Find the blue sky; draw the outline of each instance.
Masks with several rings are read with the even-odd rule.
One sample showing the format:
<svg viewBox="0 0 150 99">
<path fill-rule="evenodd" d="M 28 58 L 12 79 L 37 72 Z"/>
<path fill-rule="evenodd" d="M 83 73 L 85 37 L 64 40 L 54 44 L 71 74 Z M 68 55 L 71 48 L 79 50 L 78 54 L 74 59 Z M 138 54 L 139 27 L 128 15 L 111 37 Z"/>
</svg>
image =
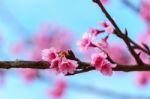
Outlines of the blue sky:
<svg viewBox="0 0 150 99">
<path fill-rule="evenodd" d="M 3 0 L 3 3 L 8 10 L 9 10 L 22 26 L 23 27 L 18 27 L 16 23 L 14 25 L 13 20 L 5 18 L 6 13 L 4 8 L 0 5 L 0 30 L 5 33 L 4 36 L 7 39 L 5 44 L 6 48 L 8 47 L 11 42 L 20 37 L 24 36 L 29 35 L 34 32 L 40 23 L 47 21 L 59 24 L 69 29 L 74 32 L 74 35 L 76 35 L 76 39 L 79 39 L 84 31 L 86 31 L 89 27 L 93 26 L 97 26 L 97 22 L 101 20 L 106 20 L 103 14 L 97 6 L 91 2 L 93 0 Z M 106 77 L 102 76 L 99 72 L 93 71 L 88 73 L 87 73 L 70 77 L 65 77 L 70 81 L 80 83 L 84 85 L 93 86 L 97 88 L 102 88 L 118 92 L 123 93 L 138 95 L 143 95 L 148 96 L 150 91 L 150 86 L 142 88 L 137 87 L 134 82 L 134 73 L 119 74 L 117 73 L 110 77 Z M 0 89 L 0 99 L 49 99 L 45 96 L 44 91 L 48 85 L 42 82 L 36 81 L 32 84 L 27 86 L 16 76 L 8 75 L 6 78 L 6 83 Z M 111 0 L 111 4 L 108 4 L 107 7 L 108 10 L 112 16 L 117 22 L 121 29 L 127 28 L 129 32 L 130 37 L 136 38 L 137 33 L 141 32 L 144 28 L 145 24 L 137 14 L 133 12 L 120 3 L 121 0 Z M 63 99 L 74 99 L 75 96 L 78 99 L 111 99 L 113 98 L 108 98 L 95 94 L 85 92 L 84 91 L 82 95 L 81 92 L 77 90 L 69 89 Z M 9 59 L 8 57 L 3 57 L 3 59 Z M 138 4 L 137 0 L 132 1 Z M 7 52 L 7 49 L 4 49 L 4 52 Z M 112 40 L 117 41 L 113 37 Z M 23 31 L 29 31 L 27 33 Z M 11 56 L 10 59 L 13 59 Z"/>
</svg>

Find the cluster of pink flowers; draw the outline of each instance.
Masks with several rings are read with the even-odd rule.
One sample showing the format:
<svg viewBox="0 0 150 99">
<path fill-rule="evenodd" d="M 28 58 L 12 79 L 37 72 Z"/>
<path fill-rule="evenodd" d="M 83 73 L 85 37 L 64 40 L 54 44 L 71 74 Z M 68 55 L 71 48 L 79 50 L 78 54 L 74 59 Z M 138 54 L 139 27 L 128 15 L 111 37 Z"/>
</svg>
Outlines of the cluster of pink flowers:
<svg viewBox="0 0 150 99">
<path fill-rule="evenodd" d="M 98 25 L 102 26 L 107 33 L 113 33 L 114 31 L 114 29 L 110 23 L 111 22 L 106 21 L 102 21 L 98 23 L 100 24 Z"/>
<path fill-rule="evenodd" d="M 24 51 L 28 51 L 27 54 L 29 58 L 30 59 L 36 61 L 41 60 L 41 50 L 44 49 L 48 48 L 53 46 L 54 47 L 58 50 L 63 50 L 70 49 L 71 39 L 70 41 L 70 36 L 71 32 L 65 28 L 58 26 L 58 25 L 47 22 L 45 24 L 45 22 L 39 26 L 33 35 L 33 38 L 23 39 L 17 41 L 13 44 L 12 45 L 10 49 L 13 54 L 22 55 Z M 36 78 L 39 73 L 39 70 L 37 69 L 19 69 L 18 72 L 26 83 L 27 82 L 34 80 L 34 78 Z M 62 37 L 63 35 L 63 39 Z"/>
<path fill-rule="evenodd" d="M 109 22 L 99 22 L 99 25 L 103 27 L 105 29 L 91 28 L 90 27 L 89 31 L 84 33 L 81 40 L 78 42 L 78 46 L 79 45 L 81 50 L 85 50 L 90 47 L 96 47 L 102 50 L 107 50 L 108 46 L 107 40 L 110 34 L 114 32 L 114 29 Z M 96 36 L 98 36 L 100 34 L 104 33 L 107 32 L 107 35 L 99 41 L 98 42 L 95 40 Z"/>
<path fill-rule="evenodd" d="M 150 2 L 147 0 L 142 0 L 141 6 L 140 9 L 140 14 L 142 17 L 143 18 L 149 23 L 150 21 L 150 9 L 149 11 L 150 7 Z"/>
<path fill-rule="evenodd" d="M 77 61 L 68 59 L 65 57 L 64 53 L 59 52 L 53 48 L 49 48 L 51 49 L 46 49 L 42 50 L 42 58 L 44 61 L 48 61 L 50 64 L 50 68 L 54 70 L 58 73 L 62 73 L 66 75 L 67 74 L 73 74 L 78 66 L 78 65 Z"/>
<path fill-rule="evenodd" d="M 93 66 L 97 69 L 96 70 L 100 71 L 103 75 L 111 76 L 112 74 L 112 68 L 116 66 L 116 65 L 111 63 L 106 59 L 107 57 L 104 53 L 100 53 L 98 54 L 93 54 L 91 58 L 91 62 L 92 66 Z"/>
<path fill-rule="evenodd" d="M 89 48 L 96 48 L 100 49 L 101 52 L 99 53 L 93 53 L 91 56 L 91 62 L 92 66 L 93 66 L 104 75 L 112 75 L 112 68 L 116 66 L 117 65 L 115 65 L 111 63 L 106 59 L 107 57 L 106 52 L 107 54 L 108 48 L 108 44 L 107 40 L 110 34 L 114 32 L 114 29 L 109 22 L 99 22 L 99 25 L 105 29 L 94 28 L 90 28 L 89 31 L 84 33 L 82 39 L 78 42 L 78 46 L 79 45 L 81 50 L 85 50 Z M 107 35 L 103 38 L 99 40 L 101 41 L 96 41 L 96 37 L 100 34 L 105 33 L 106 31 Z"/>
</svg>

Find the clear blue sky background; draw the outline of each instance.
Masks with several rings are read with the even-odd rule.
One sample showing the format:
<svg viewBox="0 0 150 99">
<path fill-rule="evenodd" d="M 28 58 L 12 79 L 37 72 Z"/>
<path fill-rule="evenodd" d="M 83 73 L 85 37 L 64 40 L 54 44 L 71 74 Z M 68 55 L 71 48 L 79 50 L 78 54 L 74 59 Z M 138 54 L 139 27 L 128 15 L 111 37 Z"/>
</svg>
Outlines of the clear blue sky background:
<svg viewBox="0 0 150 99">
<path fill-rule="evenodd" d="M 5 9 L 1 5 L 0 1 L 0 31 L 6 34 L 3 36 L 7 39 L 5 44 L 6 44 L 6 49 L 9 45 L 14 40 L 19 37 L 24 36 L 35 31 L 39 24 L 45 21 L 49 21 L 52 22 L 57 23 L 73 31 L 77 39 L 79 39 L 84 31 L 85 31 L 91 26 L 96 26 L 97 22 L 101 20 L 106 20 L 103 14 L 96 5 L 91 2 L 93 0 L 3 0 L 5 6 L 23 26 L 26 30 L 30 32 L 25 34 L 19 33 L 24 31 L 21 27 L 19 29 L 17 25 L 13 24 L 13 20 L 6 18 L 5 13 Z M 122 93 L 137 95 L 141 95 L 150 96 L 149 91 L 150 93 L 150 86 L 142 88 L 137 87 L 134 82 L 134 73 L 120 74 L 118 77 L 118 74 L 115 74 L 111 77 L 103 77 L 100 73 L 92 71 L 92 72 L 87 73 L 70 77 L 66 77 L 68 80 L 83 84 L 84 85 L 91 85 L 97 88 L 102 88 Z M 35 81 L 30 85 L 26 85 L 16 76 L 8 75 L 6 78 L 6 83 L 0 89 L 0 99 L 48 99 L 44 93 L 44 92 L 48 85 L 42 82 Z M 119 25 L 122 29 L 127 28 L 129 32 L 131 37 L 135 38 L 137 34 L 143 30 L 145 25 L 143 21 L 137 15 L 137 14 L 131 11 L 123 5 L 121 4 L 120 0 L 110 0 L 111 4 L 107 5 L 108 10 Z M 100 95 L 69 89 L 63 99 L 113 99 L 111 98 L 107 98 Z M 4 55 L 2 59 L 15 59 L 12 57 L 4 57 Z M 138 0 L 130 0 L 136 4 L 138 4 Z M 5 48 L 5 53 L 7 51 Z M 111 39 L 114 40 L 116 39 Z"/>
</svg>

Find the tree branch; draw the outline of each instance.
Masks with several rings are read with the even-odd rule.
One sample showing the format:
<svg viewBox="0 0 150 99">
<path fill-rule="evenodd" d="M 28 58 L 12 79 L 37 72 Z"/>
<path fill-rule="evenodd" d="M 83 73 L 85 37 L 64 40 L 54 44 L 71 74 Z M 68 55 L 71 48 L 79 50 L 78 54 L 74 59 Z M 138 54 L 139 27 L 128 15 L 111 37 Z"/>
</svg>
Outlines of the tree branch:
<svg viewBox="0 0 150 99">
<path fill-rule="evenodd" d="M 141 63 L 137 53 L 136 53 L 132 47 L 134 44 L 134 48 L 135 47 L 150 55 L 150 51 L 147 50 L 143 48 L 139 45 L 132 41 L 127 35 L 127 33 L 123 33 L 112 18 L 106 10 L 102 4 L 100 0 L 92 0 L 96 3 L 97 3 L 102 10 L 103 12 L 112 24 L 114 26 L 115 30 L 115 34 L 119 37 L 123 39 L 127 45 L 129 49 L 129 50 L 133 56 L 136 60 L 138 64 L 134 65 L 125 65 L 117 64 L 117 65 L 114 69 L 113 67 L 113 71 L 122 71 L 126 72 L 137 71 L 150 71 L 150 64 Z M 25 61 L 17 60 L 15 61 L 0 61 L 0 68 L 4 69 L 17 68 L 25 68 L 42 69 L 50 69 L 50 63 L 45 61 Z M 78 67 L 74 74 L 67 74 L 69 75 L 73 75 L 81 73 L 86 72 L 93 70 L 95 70 L 95 68 L 89 63 L 80 61 L 80 60 L 76 58 L 72 51 L 69 51 L 69 55 L 71 55 L 71 58 L 70 56 L 66 56 L 70 59 L 72 59 L 78 61 L 79 66 Z M 133 44 L 132 46 L 130 45 Z"/>
<path fill-rule="evenodd" d="M 17 68 L 27 68 L 40 69 L 48 69 L 50 65 L 48 62 L 44 61 L 21 61 L 18 60 L 14 61 L 0 61 L 0 68 L 4 69 Z"/>
<path fill-rule="evenodd" d="M 19 68 L 25 68 L 40 69 L 50 69 L 50 65 L 49 62 L 43 61 L 22 61 L 16 60 L 18 61 L 0 61 L 0 68 L 3 69 Z M 118 64 L 114 69 L 113 67 L 113 71 L 121 71 L 125 72 L 138 71 L 150 71 L 150 65 L 148 64 L 143 64 L 142 66 L 140 65 L 122 65 Z M 67 74 L 69 75 L 73 75 L 86 72 L 91 71 L 96 69 L 94 67 L 90 65 L 90 63 L 85 62 L 81 62 L 80 61 L 79 66 L 75 72 L 74 74 Z"/>
<path fill-rule="evenodd" d="M 137 72 L 144 71 L 150 71 L 150 65 L 146 64 L 142 65 L 143 66 L 139 65 L 120 65 L 118 64 L 114 69 L 113 67 L 113 71 L 117 71 L 128 72 L 139 71 Z M 95 70 L 95 68 L 91 66 L 91 67 L 85 69 L 79 70 L 78 70 L 73 74 L 67 74 L 69 75 L 73 75 L 87 72 L 94 70 Z"/>
<path fill-rule="evenodd" d="M 132 46 L 136 48 L 149 55 L 150 55 L 150 51 L 149 51 L 146 49 L 145 49 L 141 46 L 136 43 L 131 39 L 128 37 L 127 32 L 126 30 L 126 33 L 123 33 L 116 23 L 104 7 L 101 1 L 99 0 L 93 0 L 93 2 L 95 2 L 100 8 L 106 17 L 111 23 L 114 27 L 115 28 L 114 33 L 114 34 L 123 40 L 126 44 L 130 52 L 138 64 L 143 64 L 142 60 L 140 59 L 139 54 L 137 54 L 133 48 L 132 47 Z"/>
</svg>

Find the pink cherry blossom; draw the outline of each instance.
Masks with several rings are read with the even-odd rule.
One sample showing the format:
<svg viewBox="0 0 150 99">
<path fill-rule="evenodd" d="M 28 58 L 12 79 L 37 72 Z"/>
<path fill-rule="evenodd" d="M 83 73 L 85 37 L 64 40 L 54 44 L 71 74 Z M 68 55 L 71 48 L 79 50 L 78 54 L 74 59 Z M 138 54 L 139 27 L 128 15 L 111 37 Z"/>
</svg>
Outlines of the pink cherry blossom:
<svg viewBox="0 0 150 99">
<path fill-rule="evenodd" d="M 108 45 L 107 40 L 109 36 L 107 36 L 103 38 L 98 42 L 93 43 L 99 48 L 103 50 L 107 51 L 108 47 Z"/>
<path fill-rule="evenodd" d="M 110 24 L 108 21 L 107 21 L 101 21 L 100 20 L 99 25 L 105 28 L 106 28 L 111 25 Z"/>
<path fill-rule="evenodd" d="M 63 56 L 59 55 L 58 56 L 59 52 L 57 53 L 56 54 L 56 50 L 52 49 L 44 49 L 42 52 L 42 59 L 46 61 L 49 61 L 50 63 L 50 67 L 48 67 L 54 71 L 54 72 L 58 73 L 69 74 L 67 73 L 73 74 L 76 69 L 78 66 L 77 61 L 72 60 L 68 59 L 66 59 L 66 57 L 62 55 Z"/>
<path fill-rule="evenodd" d="M 114 32 L 114 28 L 112 26 L 108 26 L 105 30 L 106 30 L 106 32 L 110 34 Z"/>
<path fill-rule="evenodd" d="M 110 76 L 112 75 L 112 67 L 113 67 L 117 66 L 115 64 L 111 64 L 109 61 L 105 60 L 104 60 L 102 65 L 101 66 L 100 70 L 103 75 Z"/>
<path fill-rule="evenodd" d="M 103 75 L 109 76 L 112 75 L 112 68 L 116 66 L 115 64 L 111 64 L 106 58 L 106 55 L 103 53 L 99 53 L 101 54 L 94 54 L 93 53 L 91 62 L 92 66 L 93 66 L 97 69 L 96 70 L 100 71 Z"/>
<path fill-rule="evenodd" d="M 53 59 L 57 58 L 57 53 L 55 49 L 53 48 L 49 48 L 51 49 L 46 49 L 42 50 L 42 58 L 43 60 L 51 62 Z"/>
<path fill-rule="evenodd" d="M 56 74 L 60 73 L 59 66 L 61 62 L 61 59 L 60 58 L 56 58 L 51 61 L 50 69 L 54 70 L 52 71 L 55 72 Z"/>
<path fill-rule="evenodd" d="M 66 75 L 66 74 L 71 73 L 69 74 L 73 74 L 78 66 L 77 61 L 71 60 L 64 58 L 59 66 L 59 68 L 60 72 L 61 72 Z"/>
<path fill-rule="evenodd" d="M 91 32 L 91 35 L 95 37 L 99 34 L 105 32 L 105 30 L 101 30 L 97 28 L 90 28 L 89 31 L 90 34 Z"/>
<path fill-rule="evenodd" d="M 51 64 L 50 68 L 57 68 L 59 65 L 61 61 L 61 59 L 60 58 L 56 58 L 51 61 Z"/>
<path fill-rule="evenodd" d="M 92 66 L 93 66 L 98 69 L 102 67 L 101 66 L 103 62 L 107 56 L 103 53 L 99 53 L 101 54 L 93 54 L 91 57 L 91 62 Z"/>
<path fill-rule="evenodd" d="M 85 32 L 82 37 L 82 39 L 78 42 L 78 46 L 79 45 L 81 50 L 84 50 L 94 45 L 92 44 L 90 39 L 91 39 L 89 34 Z"/>
</svg>

